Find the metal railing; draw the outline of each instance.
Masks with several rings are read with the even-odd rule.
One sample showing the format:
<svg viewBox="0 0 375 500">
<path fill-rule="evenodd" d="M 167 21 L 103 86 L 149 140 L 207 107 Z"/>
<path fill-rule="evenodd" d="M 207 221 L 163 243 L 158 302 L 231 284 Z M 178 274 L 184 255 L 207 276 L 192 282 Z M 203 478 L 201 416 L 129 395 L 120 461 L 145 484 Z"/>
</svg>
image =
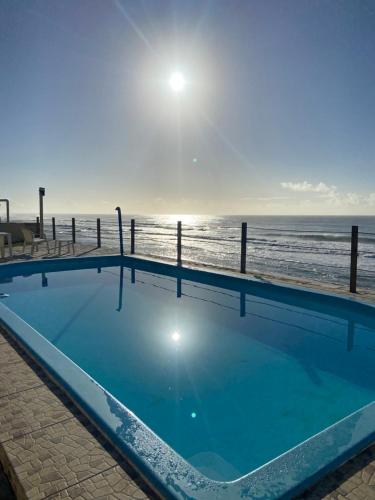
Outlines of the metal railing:
<svg viewBox="0 0 375 500">
<path fill-rule="evenodd" d="M 345 235 L 345 241 L 347 238 L 350 242 L 350 249 L 341 251 L 350 258 L 350 266 L 331 265 L 326 263 L 305 263 L 306 266 L 320 267 L 330 269 L 341 270 L 348 273 L 349 289 L 352 294 L 357 292 L 358 271 L 367 271 L 358 267 L 358 226 L 352 226 L 351 233 L 343 231 L 328 231 L 304 230 L 251 227 L 252 230 L 275 231 L 285 233 L 296 233 L 334 235 Z M 232 248 L 234 243 L 239 242 L 239 247 L 240 265 L 238 270 L 243 274 L 247 273 L 248 255 L 248 243 L 252 241 L 248 236 L 248 224 L 244 221 L 241 225 L 241 231 L 238 239 L 209 238 L 210 242 L 215 241 L 220 242 L 220 245 L 225 247 L 227 242 Z M 189 235 L 183 234 L 181 221 L 177 221 L 176 252 L 176 260 L 177 264 L 181 265 L 183 261 L 182 240 L 189 239 Z M 135 254 L 137 228 L 136 230 L 135 219 L 131 219 L 131 253 Z M 296 263 L 292 260 L 262 256 L 260 260 L 271 260 L 276 261 L 279 263 L 294 264 Z M 140 238 L 148 242 L 153 241 L 157 242 L 161 241 L 152 237 L 153 233 L 151 231 L 147 236 L 143 234 Z M 194 240 L 208 240 L 208 238 L 193 236 Z M 303 246 L 304 250 L 310 249 L 316 251 L 316 247 L 309 247 Z M 325 250 L 331 250 L 328 246 L 318 248 Z M 360 233 L 371 235 L 375 238 L 375 234 L 371 233 Z M 252 256 L 252 262 L 258 257 Z M 156 257 L 160 257 L 160 255 L 148 255 Z M 172 238 L 169 234 L 164 237 Z M 144 222 L 141 226 L 148 226 Z M 371 274 L 372 270 L 366 270 Z M 155 228 L 154 224 L 149 225 Z"/>
<path fill-rule="evenodd" d="M 375 247 L 375 233 L 367 232 L 360 232 L 358 226 L 352 226 L 350 231 L 334 231 L 251 226 L 246 221 L 238 225 L 238 231 L 232 226 L 214 227 L 214 232 L 207 235 L 197 233 L 192 226 L 184 225 L 179 221 L 175 224 L 162 223 L 156 224 L 144 221 L 138 222 L 133 218 L 124 224 L 118 210 L 118 227 L 120 239 L 120 253 L 124 253 L 124 240 L 126 248 L 126 253 L 142 255 L 157 258 L 170 258 L 180 265 L 187 263 L 225 268 L 245 274 L 249 272 L 267 276 L 275 275 L 290 276 L 294 278 L 317 279 L 333 284 L 341 284 L 346 282 L 351 293 L 357 293 L 358 284 L 368 283 L 372 287 L 372 276 L 375 284 L 375 270 L 369 268 L 373 265 L 363 265 L 366 245 L 373 242 Z M 98 249 L 102 246 L 102 233 L 101 218 L 96 218 L 96 235 L 94 225 L 90 228 L 91 239 L 95 236 Z M 75 243 L 77 239 L 76 217 L 71 219 L 71 236 Z M 56 218 L 52 216 L 52 237 L 55 241 L 57 237 Z M 330 259 L 323 259 L 331 252 L 343 261 L 337 264 Z M 272 239 L 267 239 L 269 234 L 275 234 L 277 239 L 282 234 L 281 240 L 275 239 L 278 243 L 273 246 Z M 104 245 L 110 241 L 112 246 L 114 235 L 112 226 L 111 240 L 104 235 Z M 322 245 L 309 244 L 310 239 L 315 241 L 320 239 L 321 234 Z M 287 251 L 280 247 L 280 242 L 287 243 Z M 301 259 L 301 253 L 307 254 L 306 260 Z M 337 243 L 330 246 L 326 239 Z M 298 259 L 294 259 L 294 252 L 299 255 Z M 81 222 L 78 231 L 83 231 Z M 274 270 L 269 274 L 269 267 Z M 68 227 L 65 221 L 65 232 Z"/>
</svg>

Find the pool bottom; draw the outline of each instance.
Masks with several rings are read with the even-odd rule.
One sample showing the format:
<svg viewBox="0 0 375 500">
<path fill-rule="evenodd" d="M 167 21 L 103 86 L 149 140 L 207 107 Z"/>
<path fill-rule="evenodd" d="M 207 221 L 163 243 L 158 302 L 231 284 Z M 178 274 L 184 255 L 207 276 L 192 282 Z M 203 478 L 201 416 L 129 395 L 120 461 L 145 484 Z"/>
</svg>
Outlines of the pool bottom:
<svg viewBox="0 0 375 500">
<path fill-rule="evenodd" d="M 354 414 L 270 463 L 234 482 L 223 482 L 211 481 L 197 472 L 163 443 L 154 434 L 120 403 L 91 379 L 52 345 L 8 310 L 8 314 L 1 314 L 5 324 L 13 324 L 12 329 L 29 347 L 39 359 L 49 363 L 49 369 L 60 382 L 75 398 L 80 405 L 127 455 L 132 457 L 132 461 L 153 481 L 164 494 L 183 498 L 187 493 L 194 498 L 222 498 L 246 496 L 257 498 L 278 498 L 284 494 L 288 496 L 291 491 L 300 491 L 317 477 L 313 472 L 316 468 L 320 469 L 324 463 L 339 464 L 351 455 L 355 449 L 361 449 L 365 444 L 368 428 L 374 415 L 372 405 Z M 316 462 L 316 455 L 324 453 L 324 462 Z M 281 469 L 284 477 L 279 478 Z M 370 415 L 370 421 L 366 416 Z"/>
</svg>

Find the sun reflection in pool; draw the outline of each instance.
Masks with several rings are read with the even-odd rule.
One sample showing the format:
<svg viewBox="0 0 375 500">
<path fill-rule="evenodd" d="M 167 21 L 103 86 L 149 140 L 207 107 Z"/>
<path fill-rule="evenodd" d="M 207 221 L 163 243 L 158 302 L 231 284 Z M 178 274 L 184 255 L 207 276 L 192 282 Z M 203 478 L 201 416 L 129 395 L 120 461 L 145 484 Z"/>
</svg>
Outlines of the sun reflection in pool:
<svg viewBox="0 0 375 500">
<path fill-rule="evenodd" d="M 171 336 L 171 338 L 174 342 L 178 343 L 180 340 L 181 336 L 179 332 L 178 331 L 174 331 Z"/>
</svg>

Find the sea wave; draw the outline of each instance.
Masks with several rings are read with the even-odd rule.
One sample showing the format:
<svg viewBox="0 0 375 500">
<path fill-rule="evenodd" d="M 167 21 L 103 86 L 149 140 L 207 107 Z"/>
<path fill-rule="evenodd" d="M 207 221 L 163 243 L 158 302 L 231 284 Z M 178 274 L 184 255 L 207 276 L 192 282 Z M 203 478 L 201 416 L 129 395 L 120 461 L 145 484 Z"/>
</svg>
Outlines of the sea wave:
<svg viewBox="0 0 375 500">
<path fill-rule="evenodd" d="M 308 234 L 291 232 L 291 233 L 284 232 L 282 233 L 276 233 L 272 232 L 267 234 L 267 236 L 276 236 L 282 238 L 300 239 L 321 242 L 319 241 L 336 242 L 351 242 L 351 235 L 329 234 Z M 360 242 L 364 243 L 368 243 L 375 244 L 375 237 L 364 236 L 366 237 L 359 236 Z"/>
</svg>

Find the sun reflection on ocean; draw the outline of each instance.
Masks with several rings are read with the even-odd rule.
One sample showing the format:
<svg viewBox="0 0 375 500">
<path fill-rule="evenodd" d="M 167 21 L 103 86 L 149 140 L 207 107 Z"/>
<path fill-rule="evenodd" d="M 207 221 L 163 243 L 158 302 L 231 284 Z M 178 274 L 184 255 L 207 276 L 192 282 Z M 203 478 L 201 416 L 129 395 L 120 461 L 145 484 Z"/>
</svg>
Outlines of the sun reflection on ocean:
<svg viewBox="0 0 375 500">
<path fill-rule="evenodd" d="M 202 215 L 186 214 L 168 214 L 170 215 L 166 215 L 165 223 L 170 224 L 176 224 L 178 220 L 179 221 L 186 225 L 197 225 L 202 218 L 203 217 Z M 207 218 L 207 216 L 205 216 L 205 221 Z"/>
</svg>

